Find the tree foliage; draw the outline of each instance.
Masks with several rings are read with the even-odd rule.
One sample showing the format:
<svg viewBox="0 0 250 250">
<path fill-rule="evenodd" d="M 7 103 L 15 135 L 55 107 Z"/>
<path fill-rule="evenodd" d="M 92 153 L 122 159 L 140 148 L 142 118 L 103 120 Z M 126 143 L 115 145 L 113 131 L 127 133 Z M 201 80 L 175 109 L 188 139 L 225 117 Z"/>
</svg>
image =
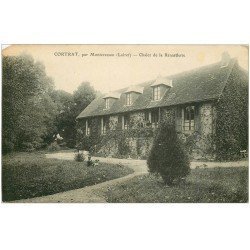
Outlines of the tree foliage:
<svg viewBox="0 0 250 250">
<path fill-rule="evenodd" d="M 54 118 L 57 112 L 57 108 L 50 96 L 54 88 L 52 79 L 47 76 L 43 64 L 34 61 L 32 57 L 25 55 L 20 56 L 3 57 L 3 76 L 2 80 L 3 84 L 3 132 L 2 136 L 3 140 L 3 152 L 16 149 L 31 149 L 40 147 L 47 132 L 54 129 Z"/>
<path fill-rule="evenodd" d="M 59 113 L 56 119 L 57 132 L 63 137 L 68 147 L 74 147 L 76 142 L 76 118 L 96 97 L 96 92 L 92 86 L 88 82 L 84 82 L 79 85 L 76 91 L 72 94 L 66 92 L 61 90 L 57 90 L 53 92 L 53 98 L 59 109 Z"/>
<path fill-rule="evenodd" d="M 181 142 L 178 138 L 174 125 L 171 125 L 165 122 L 161 123 L 161 124 L 157 134 L 155 138 L 150 152 L 147 161 L 148 168 L 151 173 L 156 173 L 160 174 L 164 181 L 168 185 L 172 185 L 175 180 L 185 176 L 189 173 L 190 169 L 190 162 Z"/>
<path fill-rule="evenodd" d="M 75 136 L 76 132 L 75 123 L 75 119 L 79 114 L 96 96 L 96 92 L 90 84 L 86 82 L 82 83 L 76 91 L 72 94 L 66 92 L 61 90 L 55 90 L 53 82 L 46 74 L 44 65 L 39 62 L 35 62 L 33 58 L 27 55 L 19 56 L 7 56 L 3 57 L 3 76 L 2 80 L 3 84 L 3 131 L 2 135 L 3 141 L 3 153 L 13 150 L 32 150 L 52 142 L 54 134 L 59 133 L 65 140 L 68 145 L 73 147 L 75 144 Z"/>
<path fill-rule="evenodd" d="M 221 97 L 220 98 L 216 106 L 217 113 L 216 126 L 216 136 L 215 140 L 216 144 L 217 160 L 234 160 L 240 158 L 240 150 L 247 149 L 248 147 L 248 83 L 247 74 L 241 71 L 237 64 L 230 76 L 230 77 Z"/>
<path fill-rule="evenodd" d="M 75 108 L 74 110 L 75 116 L 79 115 L 96 97 L 97 93 L 94 89 L 90 84 L 89 82 L 82 82 L 77 89 L 73 94 L 73 98 L 75 103 Z"/>
<path fill-rule="evenodd" d="M 75 141 L 75 115 L 74 111 L 75 105 L 73 97 L 73 95 L 69 93 L 62 90 L 57 90 L 53 91 L 52 96 L 53 100 L 57 106 L 58 110 L 58 114 L 57 114 L 55 122 L 56 126 L 56 133 L 59 133 L 63 138 L 64 144 L 65 142 L 68 147 L 74 147 Z"/>
</svg>

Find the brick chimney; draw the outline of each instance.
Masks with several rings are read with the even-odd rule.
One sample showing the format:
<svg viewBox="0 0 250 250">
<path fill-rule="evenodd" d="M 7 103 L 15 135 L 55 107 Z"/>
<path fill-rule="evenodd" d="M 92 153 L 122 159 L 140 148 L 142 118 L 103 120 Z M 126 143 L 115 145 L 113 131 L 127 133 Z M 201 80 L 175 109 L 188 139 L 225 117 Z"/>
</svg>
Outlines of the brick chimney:
<svg viewBox="0 0 250 250">
<path fill-rule="evenodd" d="M 226 51 L 222 53 L 221 60 L 221 68 L 227 67 L 231 59 L 231 58 L 228 52 Z"/>
</svg>

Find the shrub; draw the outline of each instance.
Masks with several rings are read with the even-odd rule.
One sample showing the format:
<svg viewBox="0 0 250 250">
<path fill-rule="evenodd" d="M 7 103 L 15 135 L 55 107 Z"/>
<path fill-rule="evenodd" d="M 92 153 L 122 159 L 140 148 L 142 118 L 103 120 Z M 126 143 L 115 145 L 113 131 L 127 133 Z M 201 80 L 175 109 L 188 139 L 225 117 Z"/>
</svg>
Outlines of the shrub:
<svg viewBox="0 0 250 250">
<path fill-rule="evenodd" d="M 43 147 L 45 143 L 41 140 L 38 140 L 41 138 L 37 138 L 39 139 L 34 141 L 33 140 L 32 145 L 34 149 L 39 149 Z"/>
<path fill-rule="evenodd" d="M 48 147 L 48 151 L 56 151 L 60 150 L 60 146 L 56 143 L 58 142 L 52 142 Z"/>
<path fill-rule="evenodd" d="M 79 162 L 83 162 L 85 159 L 85 157 L 83 153 L 77 152 L 74 157 L 75 161 Z"/>
<path fill-rule="evenodd" d="M 66 142 L 61 142 L 63 143 L 57 144 L 59 145 L 61 149 L 68 149 L 67 144 Z"/>
<path fill-rule="evenodd" d="M 122 156 L 128 156 L 131 152 L 130 147 L 128 142 L 129 141 L 125 139 L 127 138 L 122 138 L 122 139 L 118 141 L 118 154 Z"/>
<path fill-rule="evenodd" d="M 149 156 L 147 160 L 147 164 L 149 169 L 149 172 L 154 173 L 160 174 L 165 184 L 169 185 L 173 185 L 176 180 L 180 180 L 180 178 L 185 177 L 190 171 L 190 163 L 187 154 L 184 150 L 184 148 L 181 141 L 179 140 L 174 126 L 166 123 L 162 123 L 154 140 Z"/>
<path fill-rule="evenodd" d="M 99 160 L 92 160 L 90 155 L 89 154 L 87 164 L 88 168 L 90 166 L 98 166 L 99 164 Z"/>
<path fill-rule="evenodd" d="M 65 145 L 69 148 L 73 148 L 71 149 L 75 148 L 76 144 L 74 139 L 68 139 L 67 141 L 67 145 Z"/>
<path fill-rule="evenodd" d="M 33 143 L 29 142 L 23 142 L 21 145 L 21 149 L 26 151 L 27 152 L 31 152 L 35 150 L 34 145 L 33 147 Z"/>
</svg>

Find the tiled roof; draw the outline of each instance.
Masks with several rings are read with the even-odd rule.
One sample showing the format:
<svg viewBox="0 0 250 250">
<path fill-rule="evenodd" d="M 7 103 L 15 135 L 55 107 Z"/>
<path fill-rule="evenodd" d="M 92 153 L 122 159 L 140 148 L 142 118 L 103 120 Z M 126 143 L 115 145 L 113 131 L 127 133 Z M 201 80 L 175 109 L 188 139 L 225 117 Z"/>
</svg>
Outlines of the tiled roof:
<svg viewBox="0 0 250 250">
<path fill-rule="evenodd" d="M 228 78 L 237 60 L 235 59 L 231 59 L 227 67 L 221 67 L 221 62 L 174 75 L 166 76 L 167 81 L 172 80 L 172 87 L 168 89 L 161 100 L 157 101 L 152 101 L 152 88 L 151 86 L 156 80 L 146 82 L 136 85 L 139 88 L 143 88 L 143 93 L 138 95 L 138 97 L 131 106 L 125 106 L 125 93 L 130 87 L 121 89 L 114 92 L 121 94 L 119 99 L 115 100 L 114 104 L 109 109 L 105 109 L 105 100 L 103 99 L 104 95 L 91 102 L 79 115 L 76 119 L 87 117 L 105 115 L 145 109 L 159 107 L 177 105 L 187 103 L 198 102 L 215 99 L 219 98 L 226 84 Z"/>
</svg>

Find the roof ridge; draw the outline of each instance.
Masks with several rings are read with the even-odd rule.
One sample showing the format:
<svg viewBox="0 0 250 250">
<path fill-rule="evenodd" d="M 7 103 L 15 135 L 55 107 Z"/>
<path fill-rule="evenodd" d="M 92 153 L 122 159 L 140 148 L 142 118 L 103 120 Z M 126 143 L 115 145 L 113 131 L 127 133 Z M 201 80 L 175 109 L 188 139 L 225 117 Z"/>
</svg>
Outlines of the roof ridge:
<svg viewBox="0 0 250 250">
<path fill-rule="evenodd" d="M 152 92 L 149 86 L 154 80 L 146 81 L 133 86 L 144 87 L 144 91 L 131 106 L 124 105 L 125 96 L 117 100 L 115 104 L 109 110 L 105 109 L 105 102 L 102 95 L 91 102 L 76 118 L 80 118 L 103 115 L 108 115 L 129 112 L 139 110 L 150 109 L 165 106 L 179 105 L 185 103 L 198 102 L 218 99 L 222 94 L 237 60 L 235 58 L 231 58 L 227 67 L 222 68 L 219 62 L 207 65 L 197 68 L 171 75 L 165 76 L 167 78 L 172 78 L 173 82 L 173 87 L 169 91 L 165 93 L 161 100 L 152 102 Z M 128 90 L 130 86 L 116 90 L 113 92 L 120 92 L 122 96 L 127 89 Z"/>
<path fill-rule="evenodd" d="M 235 57 L 231 59 L 230 62 L 232 64 L 229 72 L 226 79 L 225 79 L 223 88 L 222 89 L 220 93 L 219 94 L 218 101 L 220 100 L 222 93 L 223 95 L 224 89 L 225 89 L 229 78 L 232 72 L 233 68 L 234 68 L 236 63 L 237 63 L 237 58 Z"/>
<path fill-rule="evenodd" d="M 200 67 L 198 67 L 191 69 L 180 72 L 175 74 L 167 75 L 162 76 L 162 78 L 166 78 L 180 76 L 187 74 L 190 74 L 194 72 L 194 71 L 203 70 L 204 68 L 211 67 L 215 66 L 220 64 L 220 61 L 214 63 L 205 65 Z M 126 87 L 118 89 L 109 92 L 122 92 L 126 90 L 131 86 L 139 86 L 149 84 L 156 80 L 157 76 L 156 78 L 142 82 L 135 84 L 131 84 Z M 231 58 L 230 61 L 231 61 L 237 58 Z M 108 93 L 103 93 L 105 94 L 109 93 L 107 92 Z"/>
</svg>

